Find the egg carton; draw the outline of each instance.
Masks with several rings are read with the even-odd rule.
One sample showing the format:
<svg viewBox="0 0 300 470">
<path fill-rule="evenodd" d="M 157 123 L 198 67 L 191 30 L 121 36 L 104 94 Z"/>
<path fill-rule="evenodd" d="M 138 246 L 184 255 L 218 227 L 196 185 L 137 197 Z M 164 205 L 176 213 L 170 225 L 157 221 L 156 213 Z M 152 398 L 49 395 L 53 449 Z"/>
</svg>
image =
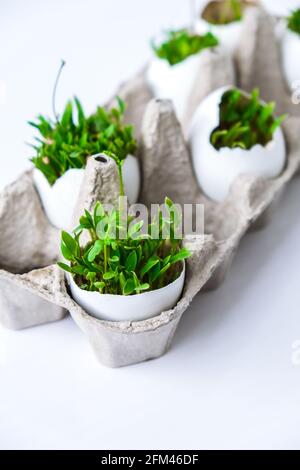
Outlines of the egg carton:
<svg viewBox="0 0 300 470">
<path fill-rule="evenodd" d="M 282 54 L 280 42 L 276 35 L 276 26 L 279 19 L 272 16 L 260 5 L 253 5 L 245 10 L 241 34 L 238 45 L 232 58 L 220 47 L 204 50 L 199 56 L 199 70 L 186 105 L 184 116 L 181 122 L 186 137 L 192 117 L 200 102 L 212 91 L 227 85 L 235 85 L 249 93 L 258 86 L 263 101 L 276 101 L 276 112 L 280 114 L 287 113 L 292 116 L 300 117 L 300 106 L 292 103 L 292 91 L 287 82 L 284 75 L 282 61 Z M 154 98 L 151 88 L 147 81 L 147 64 L 137 75 L 120 86 L 117 94 L 131 104 L 127 107 L 126 116 L 127 122 L 134 124 L 138 136 L 140 137 L 142 118 L 149 100 Z"/>
<path fill-rule="evenodd" d="M 27 171 L 18 180 L 0 192 L 0 307 L 0 322 L 7 327 L 14 329 L 20 329 L 61 319 L 66 313 L 64 308 L 54 308 L 52 304 L 46 304 L 44 298 L 32 296 L 32 290 L 25 287 L 29 284 L 23 282 L 24 278 L 28 279 L 32 270 L 36 271 L 54 263 L 60 257 L 60 234 L 58 230 L 50 225 L 44 213 L 39 196 L 35 188 L 32 171 Z M 207 78 L 196 84 L 190 102 L 199 102 L 214 88 L 231 83 L 234 79 L 233 65 L 231 59 L 225 55 L 219 50 L 212 52 L 205 51 L 199 62 L 199 71 Z M 141 125 L 147 104 L 153 99 L 149 89 L 145 84 L 144 70 L 138 76 L 124 84 L 118 94 L 124 98 L 128 104 L 125 119 L 134 125 L 139 142 L 141 142 L 142 130 Z M 86 206 L 88 200 L 95 202 L 97 198 L 88 193 L 92 188 L 84 182 L 79 200 L 86 201 L 86 205 L 78 203 L 74 220 L 74 227 Z M 144 181 L 142 193 L 143 200 L 151 201 L 147 194 L 148 175 L 144 175 Z M 106 188 L 104 174 L 101 184 Z M 89 166 L 85 172 L 88 178 Z M 107 189 L 104 194 L 112 194 Z M 194 202 L 192 198 L 185 202 Z M 176 179 L 176 183 L 183 185 Z M 112 99 L 108 106 L 113 104 Z"/>
<path fill-rule="evenodd" d="M 185 123 L 179 124 L 170 101 L 152 99 L 143 72 L 122 86 L 118 93 L 128 102 L 127 121 L 136 124 L 140 145 L 140 158 L 143 179 L 140 202 L 147 204 L 163 202 L 166 195 L 179 204 L 194 203 L 203 204 L 205 209 L 205 236 L 188 238 L 183 242 L 192 250 L 192 257 L 188 259 L 185 286 L 181 299 L 174 309 L 142 322 L 109 322 L 99 320 L 91 316 L 72 300 L 64 274 L 54 263 L 59 257 L 59 231 L 50 226 L 45 216 L 33 183 L 32 172 L 27 172 L 0 194 L 0 320 L 5 326 L 18 329 L 61 319 L 69 311 L 77 324 L 86 335 L 100 362 L 111 367 L 119 367 L 158 357 L 168 350 L 181 317 L 200 290 L 217 288 L 224 279 L 242 238 L 249 229 L 264 225 L 269 218 L 274 205 L 300 166 L 300 147 L 298 143 L 300 124 L 298 118 L 289 118 L 283 126 L 288 152 L 287 165 L 280 177 L 269 181 L 249 175 L 240 176 L 236 179 L 226 200 L 219 204 L 208 199 L 199 189 L 193 173 L 189 151 L 185 137 L 189 120 L 195 108 L 209 93 L 218 87 L 235 83 L 232 62 L 222 52 L 220 48 L 215 51 L 204 51 L 200 62 L 201 78 L 195 85 L 190 101 L 193 107 Z M 88 162 L 74 218 L 74 226 L 84 208 L 91 209 L 97 199 L 111 203 L 115 201 L 118 191 L 118 180 L 115 164 L 106 158 L 91 158 Z"/>
<path fill-rule="evenodd" d="M 181 317 L 200 289 L 216 287 L 225 276 L 243 235 L 274 201 L 284 189 L 299 167 L 300 157 L 298 138 L 300 127 L 298 118 L 290 118 L 283 127 L 288 147 L 288 157 L 286 169 L 279 178 L 268 181 L 248 175 L 241 176 L 237 178 L 226 201 L 220 204 L 208 200 L 199 190 L 191 168 L 189 151 L 171 102 L 166 100 L 153 100 L 148 104 L 143 122 L 140 154 L 144 180 L 141 202 L 146 204 L 163 202 L 166 194 L 179 204 L 191 202 L 203 204 L 205 208 L 205 222 L 206 234 L 202 237 L 187 238 L 184 243 L 192 250 L 192 256 L 187 262 L 187 271 L 184 291 L 181 299 L 174 309 L 142 322 L 109 322 L 99 320 L 91 316 L 72 300 L 64 274 L 57 266 L 53 265 L 21 274 L 16 274 L 24 265 L 33 267 L 38 263 L 45 264 L 57 257 L 58 233 L 47 223 L 33 186 L 31 173 L 27 173 L 6 190 L 6 205 L 1 196 L 1 266 L 11 267 L 10 271 L 1 270 L 1 297 L 6 299 L 1 310 L 1 320 L 5 319 L 8 326 L 24 327 L 25 317 L 27 325 L 32 324 L 42 315 L 44 321 L 59 319 L 68 311 L 86 335 L 100 362 L 111 367 L 120 367 L 160 356 L 168 350 Z M 111 203 L 116 200 L 118 181 L 117 172 L 114 161 L 108 159 L 91 157 L 88 161 L 84 181 L 75 214 L 81 214 L 83 207 L 91 209 L 97 199 Z M 7 220 L 9 206 L 15 214 L 22 212 L 24 216 L 14 227 L 17 236 L 9 232 Z M 2 251 L 4 241 L 6 249 Z M 17 290 L 23 295 L 16 295 Z"/>
</svg>

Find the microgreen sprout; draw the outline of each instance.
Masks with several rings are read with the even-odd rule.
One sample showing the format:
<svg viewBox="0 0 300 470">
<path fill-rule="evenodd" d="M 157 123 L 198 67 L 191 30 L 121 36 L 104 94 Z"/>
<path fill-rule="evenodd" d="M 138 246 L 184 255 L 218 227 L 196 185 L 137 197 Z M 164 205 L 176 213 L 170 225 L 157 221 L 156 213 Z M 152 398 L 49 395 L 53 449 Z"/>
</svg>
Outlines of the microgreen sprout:
<svg viewBox="0 0 300 470">
<path fill-rule="evenodd" d="M 172 66 L 182 62 L 189 57 L 198 53 L 207 48 L 211 48 L 217 46 L 219 43 L 218 39 L 210 32 L 209 32 L 204 35 L 199 35 L 191 33 L 185 29 L 177 31 L 171 31 L 167 32 L 167 37 L 165 41 L 158 46 L 152 43 L 152 47 L 155 53 L 158 57 L 167 61 Z"/>
<path fill-rule="evenodd" d="M 230 89 L 223 94 L 220 106 L 220 125 L 211 133 L 211 144 L 218 150 L 225 147 L 233 149 L 237 147 L 247 150 L 249 150 L 257 144 L 265 146 L 273 139 L 274 133 L 284 120 L 286 116 L 282 116 L 278 118 L 274 118 L 275 103 L 263 104 L 259 98 L 259 90 L 255 89 L 249 97 L 238 89 Z"/>
<path fill-rule="evenodd" d="M 86 116 L 79 100 L 75 97 L 73 101 L 68 102 L 61 117 L 57 116 L 55 109 L 55 91 L 54 93 L 53 104 L 55 119 L 54 121 L 43 116 L 39 116 L 37 122 L 28 123 L 39 131 L 40 137 L 35 137 L 36 143 L 31 145 L 37 154 L 31 160 L 34 164 L 45 176 L 52 186 L 57 179 L 70 169 L 75 168 L 79 169 L 85 168 L 87 157 L 106 151 L 114 154 L 119 161 L 124 161 L 127 155 L 132 154 L 136 151 L 137 143 L 133 136 L 133 127 L 124 125 L 123 118 L 126 106 L 122 100 L 117 97 L 117 106 L 109 110 L 99 106 L 94 114 Z M 58 77 L 64 65 L 62 62 Z M 55 85 L 56 91 L 57 79 Z"/>
<path fill-rule="evenodd" d="M 190 256 L 190 252 L 186 249 L 181 247 L 181 240 L 176 237 L 176 229 L 179 219 L 174 210 L 172 201 L 166 198 L 164 207 L 169 215 L 165 216 L 160 209 L 156 220 L 149 225 L 146 234 L 142 230 L 144 221 L 135 222 L 132 217 L 128 216 L 124 218 L 119 209 L 106 210 L 100 202 L 96 204 L 93 213 L 86 211 L 80 220 L 80 224 L 72 235 L 62 231 L 61 248 L 62 254 L 69 264 L 58 262 L 59 266 L 73 276 L 78 286 L 84 290 L 117 295 L 131 295 L 164 287 L 175 280 L 182 271 L 182 261 Z M 88 231 L 91 239 L 84 247 L 80 246 L 80 237 L 83 231 Z M 166 228 L 168 229 L 169 237 L 165 238 Z"/>
<path fill-rule="evenodd" d="M 298 10 L 294 10 L 290 15 L 287 20 L 288 20 L 288 29 L 300 35 L 300 9 L 296 9 Z"/>
</svg>

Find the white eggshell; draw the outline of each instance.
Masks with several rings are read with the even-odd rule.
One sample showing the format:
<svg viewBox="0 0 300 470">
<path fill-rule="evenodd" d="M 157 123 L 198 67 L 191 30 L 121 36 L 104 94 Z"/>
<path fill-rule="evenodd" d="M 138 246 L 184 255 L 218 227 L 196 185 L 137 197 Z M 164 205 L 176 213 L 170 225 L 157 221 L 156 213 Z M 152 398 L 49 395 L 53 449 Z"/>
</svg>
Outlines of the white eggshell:
<svg viewBox="0 0 300 470">
<path fill-rule="evenodd" d="M 237 177 L 242 174 L 254 174 L 266 178 L 273 178 L 278 176 L 283 171 L 286 160 L 286 153 L 285 142 L 282 130 L 279 128 L 274 134 L 273 140 L 265 147 L 261 145 L 256 145 L 250 150 L 222 148 L 221 150 L 217 151 L 210 142 L 210 136 L 214 129 L 218 127 L 219 123 L 219 107 L 223 94 L 230 88 L 226 87 L 217 90 L 208 96 L 199 106 L 195 114 L 191 125 L 189 143 L 190 141 L 191 152 L 194 169 L 199 185 L 207 196 L 213 200 L 220 202 L 226 198 L 232 184 Z"/>
<path fill-rule="evenodd" d="M 73 279 L 72 275 L 68 274 L 68 280 L 73 299 L 89 314 L 99 319 L 109 321 L 141 321 L 155 316 L 174 307 L 180 298 L 183 289 L 185 277 L 185 267 L 180 276 L 172 283 L 163 288 L 139 294 L 128 296 L 105 294 L 94 292 L 85 291 L 79 288 Z"/>
<path fill-rule="evenodd" d="M 284 72 L 287 82 L 291 90 L 293 87 L 293 83 L 299 83 L 300 77 L 300 59 L 299 61 L 300 53 L 300 35 L 287 29 L 286 29 L 284 34 L 282 38 L 282 60 Z"/>
<path fill-rule="evenodd" d="M 124 189 L 130 204 L 135 204 L 138 200 L 139 195 L 140 191 L 141 181 L 139 162 L 137 158 L 129 154 L 124 161 L 123 168 Z"/>
<path fill-rule="evenodd" d="M 35 168 L 33 174 L 35 186 L 38 192 L 45 212 L 51 224 L 57 228 L 67 230 L 71 228 L 72 218 L 84 176 L 84 169 L 70 169 L 64 174 L 51 186 L 42 172 Z"/>
<path fill-rule="evenodd" d="M 171 99 L 173 102 L 177 116 L 179 120 L 184 117 L 187 101 L 194 85 L 199 69 L 199 54 L 196 54 L 189 57 L 182 62 L 172 66 L 165 60 L 154 56 L 148 67 L 146 73 L 146 80 L 155 98 L 164 99 Z"/>
<path fill-rule="evenodd" d="M 60 229 L 69 230 L 72 222 L 72 219 L 84 176 L 84 169 L 70 169 L 63 175 L 51 186 L 42 172 L 35 168 L 33 174 L 35 186 L 38 192 L 45 212 L 51 224 Z M 123 168 L 124 188 L 130 204 L 136 203 L 139 195 L 141 179 L 139 167 L 139 163 L 136 157 L 128 155 L 124 163 Z"/>
<path fill-rule="evenodd" d="M 215 35 L 226 52 L 233 56 L 239 43 L 240 38 L 242 33 L 243 25 L 243 20 L 234 22 L 224 25 L 215 25 L 210 23 L 206 21 L 202 18 L 197 20 L 195 26 L 197 34 L 204 34 L 209 31 Z"/>
</svg>

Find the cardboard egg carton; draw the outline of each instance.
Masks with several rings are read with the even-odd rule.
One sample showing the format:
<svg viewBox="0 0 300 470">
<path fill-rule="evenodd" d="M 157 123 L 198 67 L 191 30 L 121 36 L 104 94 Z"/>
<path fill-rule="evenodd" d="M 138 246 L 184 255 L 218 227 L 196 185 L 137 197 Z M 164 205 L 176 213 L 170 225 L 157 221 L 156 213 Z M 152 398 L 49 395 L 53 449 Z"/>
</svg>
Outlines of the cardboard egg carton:
<svg viewBox="0 0 300 470">
<path fill-rule="evenodd" d="M 139 155 L 142 171 L 142 189 L 139 201 L 147 205 L 163 202 L 166 195 L 179 204 L 195 203 L 203 204 L 205 211 L 205 235 L 201 237 L 187 237 L 183 243 L 192 250 L 192 256 L 187 261 L 186 279 L 182 297 L 173 310 L 159 313 L 156 317 L 140 322 L 110 322 L 98 320 L 87 313 L 71 298 L 64 274 L 54 263 L 60 256 L 59 231 L 50 226 L 45 216 L 33 183 L 32 172 L 28 172 L 0 193 L 0 322 L 9 328 L 22 328 L 60 319 L 69 311 L 75 321 L 87 337 L 99 361 L 109 367 L 119 367 L 159 357 L 168 350 L 181 317 L 197 294 L 204 289 L 214 289 L 224 280 L 242 238 L 248 230 L 265 225 L 279 197 L 300 167 L 300 146 L 298 139 L 300 128 L 300 120 L 294 117 L 287 120 L 283 125 L 288 155 L 286 168 L 277 179 L 266 180 L 250 175 L 242 175 L 236 179 L 226 200 L 222 203 L 216 203 L 210 200 L 201 192 L 194 177 L 189 150 L 185 137 L 188 124 L 195 106 L 215 88 L 234 83 L 233 63 L 219 50 L 203 52 L 199 67 L 201 80 L 197 80 L 189 101 L 192 108 L 185 123 L 179 125 L 170 100 L 151 100 L 151 94 L 142 73 L 123 86 L 119 93 L 127 101 L 127 121 L 136 125 L 139 139 Z M 97 200 L 114 203 L 118 193 L 118 178 L 115 163 L 107 158 L 89 157 L 85 172 L 85 176 L 74 216 L 74 226 L 85 208 L 91 209 Z M 258 77 L 254 77 L 247 82 L 250 89 L 257 85 Z"/>
<path fill-rule="evenodd" d="M 234 57 L 230 57 L 219 47 L 203 50 L 199 56 L 199 72 L 188 100 L 182 124 L 185 135 L 187 135 L 191 119 L 200 102 L 213 90 L 228 85 L 234 84 L 247 92 L 251 92 L 256 87 L 260 89 L 261 98 L 267 102 L 276 101 L 276 110 L 278 114 L 287 113 L 292 116 L 300 117 L 300 106 L 292 103 L 292 91 L 286 81 L 282 65 L 280 40 L 276 36 L 276 24 L 280 19 L 273 17 L 261 6 L 251 6 L 245 10 L 242 32 Z M 142 118 L 148 103 L 154 97 L 146 77 L 147 64 L 137 76 L 120 86 L 117 94 L 130 103 L 126 112 L 126 121 L 134 124 L 139 137 L 141 130 Z"/>
<path fill-rule="evenodd" d="M 224 278 L 242 237 L 247 231 L 277 199 L 300 166 L 300 151 L 298 141 L 300 128 L 299 121 L 293 118 L 286 122 L 284 130 L 288 148 L 288 162 L 285 170 L 279 178 L 268 181 L 245 175 L 237 178 L 226 201 L 221 204 L 214 203 L 206 198 L 198 188 L 191 168 L 189 152 L 180 126 L 169 101 L 154 100 L 148 105 L 144 119 L 141 138 L 142 143 L 140 155 L 144 180 L 141 203 L 163 203 L 166 194 L 177 203 L 187 203 L 191 202 L 204 204 L 206 236 L 186 239 L 185 243 L 193 253 L 187 264 L 187 272 L 184 291 L 181 299 L 174 309 L 142 322 L 105 322 L 92 317 L 73 301 L 69 294 L 64 274 L 54 265 L 16 275 L 21 268 L 47 262 L 58 257 L 58 233 L 47 224 L 37 196 L 34 192 L 31 173 L 27 173 L 16 183 L 7 189 L 5 193 L 11 203 L 5 208 L 1 195 L 1 236 L 6 245 L 5 256 L 1 249 L 1 263 L 5 260 L 6 270 L 0 271 L 2 304 L 0 320 L 8 326 L 20 328 L 44 321 L 52 321 L 61 318 L 67 310 L 86 335 L 100 362 L 111 367 L 118 367 L 158 357 L 168 350 L 181 317 L 197 293 L 206 288 L 215 288 Z M 88 160 L 83 186 L 76 211 L 79 215 L 84 207 L 90 209 L 97 199 L 107 202 L 113 202 L 117 195 L 118 178 L 115 163 L 107 158 L 106 162 L 92 157 Z M 21 228 L 16 225 L 16 234 L 22 228 L 23 239 L 22 246 L 19 238 L 14 238 L 3 222 L 8 216 L 7 208 L 14 206 L 16 213 L 19 209 L 19 198 L 22 193 L 24 200 L 24 217 Z M 21 262 L 19 257 L 25 246 L 29 251 Z M 32 201 L 31 208 L 25 213 L 26 201 Z M 44 228 L 36 234 L 34 229 Z"/>
</svg>

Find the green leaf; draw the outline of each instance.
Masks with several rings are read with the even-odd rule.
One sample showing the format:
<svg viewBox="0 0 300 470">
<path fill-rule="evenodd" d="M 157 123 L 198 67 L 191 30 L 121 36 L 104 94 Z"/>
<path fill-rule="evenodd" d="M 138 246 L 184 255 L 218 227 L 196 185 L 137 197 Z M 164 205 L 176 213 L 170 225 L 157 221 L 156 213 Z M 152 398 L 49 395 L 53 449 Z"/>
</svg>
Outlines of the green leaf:
<svg viewBox="0 0 300 470">
<path fill-rule="evenodd" d="M 83 266 L 77 265 L 73 266 L 72 267 L 72 272 L 77 274 L 80 275 L 85 275 L 85 272 L 86 270 Z"/>
<path fill-rule="evenodd" d="M 173 209 L 172 208 L 174 205 L 173 201 L 169 198 L 167 197 L 165 197 L 165 204 L 169 209 Z"/>
<path fill-rule="evenodd" d="M 126 106 L 124 101 L 118 96 L 116 97 L 118 104 L 121 114 L 125 114 L 124 113 L 126 109 Z"/>
<path fill-rule="evenodd" d="M 136 269 L 137 261 L 137 255 L 135 251 L 132 251 L 128 256 L 125 263 L 125 267 L 128 272 L 134 271 Z"/>
<path fill-rule="evenodd" d="M 105 287 L 105 283 L 103 282 L 95 282 L 94 285 L 94 287 L 100 291 L 101 293 Z"/>
<path fill-rule="evenodd" d="M 73 108 L 71 102 L 68 102 L 66 106 L 65 110 L 61 119 L 61 125 L 66 128 L 67 127 L 73 124 L 72 119 Z"/>
<path fill-rule="evenodd" d="M 124 292 L 124 287 L 126 283 L 126 279 L 124 274 L 122 271 L 119 276 L 119 280 L 122 293 Z"/>
<path fill-rule="evenodd" d="M 103 274 L 103 279 L 106 280 L 110 280 L 116 277 L 116 273 L 112 271 L 109 271 Z"/>
<path fill-rule="evenodd" d="M 159 263 L 159 258 L 157 257 L 153 257 L 149 259 L 141 270 L 141 277 L 143 278 L 153 267 Z"/>
<path fill-rule="evenodd" d="M 149 273 L 149 281 L 151 284 L 155 282 L 158 278 L 160 275 L 161 270 L 160 263 L 160 262 L 154 266 Z"/>
<path fill-rule="evenodd" d="M 88 254 L 88 261 L 93 262 L 98 255 L 102 252 L 103 248 L 103 243 L 101 240 L 97 240 L 92 247 Z"/>
<path fill-rule="evenodd" d="M 78 120 L 80 127 L 84 127 L 85 121 L 85 117 L 83 109 L 81 104 L 77 97 L 74 97 L 74 99 L 77 109 L 78 116 Z"/>
<path fill-rule="evenodd" d="M 63 243 L 72 255 L 75 256 L 78 254 L 78 247 L 77 243 L 72 236 L 67 233 L 68 232 L 63 231 L 61 235 L 62 241 Z"/>
<path fill-rule="evenodd" d="M 149 290 L 150 286 L 150 284 L 146 283 L 142 283 L 144 284 L 140 284 L 139 287 L 139 291 L 144 291 Z"/>
<path fill-rule="evenodd" d="M 182 261 L 190 257 L 191 256 L 191 252 L 187 249 L 186 248 L 182 248 L 178 253 L 172 256 L 171 255 L 170 263 L 172 264 L 176 263 L 180 261 Z"/>
<path fill-rule="evenodd" d="M 162 277 L 168 270 L 171 266 L 171 263 L 166 264 L 161 270 L 160 269 L 159 276 L 157 277 Z"/>
<path fill-rule="evenodd" d="M 166 60 L 172 66 L 182 62 L 192 55 L 198 54 L 206 48 L 212 48 L 218 45 L 219 43 L 218 39 L 210 32 L 203 35 L 193 34 L 188 29 L 183 29 L 176 31 L 168 31 L 166 40 L 160 45 L 156 46 L 152 40 L 151 45 L 157 57 Z"/>
<path fill-rule="evenodd" d="M 72 253 L 66 246 L 62 241 L 61 246 L 61 251 L 64 258 L 69 261 L 73 261 L 74 257 Z"/>
<path fill-rule="evenodd" d="M 136 291 L 135 290 L 136 288 L 135 283 L 133 278 L 129 278 L 126 282 L 123 289 L 123 295 L 129 295 Z"/>
<path fill-rule="evenodd" d="M 58 262 L 57 265 L 62 269 L 67 272 L 72 273 L 73 273 L 72 268 L 64 263 L 60 262 Z"/>
</svg>

